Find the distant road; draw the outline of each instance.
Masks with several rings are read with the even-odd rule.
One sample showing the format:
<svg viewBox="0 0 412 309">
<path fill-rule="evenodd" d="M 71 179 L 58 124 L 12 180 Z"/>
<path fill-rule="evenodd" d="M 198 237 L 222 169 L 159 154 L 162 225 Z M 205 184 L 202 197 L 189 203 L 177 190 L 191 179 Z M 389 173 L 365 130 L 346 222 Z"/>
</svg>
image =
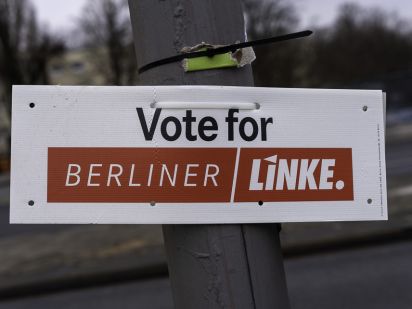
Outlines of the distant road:
<svg viewBox="0 0 412 309">
<path fill-rule="evenodd" d="M 380 309 L 394 308 L 399 309 L 410 309 L 412 302 L 412 269 L 411 265 L 412 257 L 412 241 L 368 248 L 309 256 L 286 260 L 286 270 L 292 309 L 363 309 L 367 308 Z M 113 308 L 132 309 L 140 308 L 161 309 L 172 308 L 172 299 L 169 281 L 165 278 L 159 278 L 116 285 L 55 294 L 23 299 L 0 304 L 0 309 L 38 309 L 48 308 L 71 309 L 109 309 Z"/>
<path fill-rule="evenodd" d="M 31 234 L 48 233 L 52 233 L 56 231 L 64 230 L 76 226 L 74 225 L 43 225 L 27 224 L 23 225 L 9 224 L 9 203 L 10 187 L 7 183 L 7 185 L 0 185 L 0 239 L 5 237 L 12 236 L 17 236 L 22 234 L 26 234 L 33 233 Z"/>
<path fill-rule="evenodd" d="M 412 309 L 412 269 L 411 265 L 412 257 L 412 241 L 362 249 L 329 253 L 320 255 L 309 256 L 288 260 L 286 264 L 286 269 L 292 308 L 297 309 L 321 309 L 325 308 L 342 309 L 363 309 L 367 308 L 380 309 L 394 308 L 399 309 Z"/>
<path fill-rule="evenodd" d="M 408 140 L 403 143 L 389 144 L 386 147 L 387 176 L 390 177 L 402 176 L 411 175 L 411 185 L 412 183 L 412 140 Z"/>
<path fill-rule="evenodd" d="M 9 209 L 8 205 L 0 205 L 0 239 L 4 237 L 21 235 L 22 234 L 26 234 L 31 233 L 35 234 L 42 233 L 48 233 L 48 232 L 52 233 L 56 231 L 63 230 L 76 226 L 74 225 L 41 225 L 27 224 L 21 225 L 9 224 Z"/>
</svg>

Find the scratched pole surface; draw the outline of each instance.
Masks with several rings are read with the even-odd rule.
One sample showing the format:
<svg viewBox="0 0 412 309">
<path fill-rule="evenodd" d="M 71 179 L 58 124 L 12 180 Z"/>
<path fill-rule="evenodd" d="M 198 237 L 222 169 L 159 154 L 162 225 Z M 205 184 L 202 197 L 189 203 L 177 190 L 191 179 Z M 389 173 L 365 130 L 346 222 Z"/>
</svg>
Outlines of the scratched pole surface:
<svg viewBox="0 0 412 309">
<path fill-rule="evenodd" d="M 175 308 L 290 308 L 289 304 L 277 224 L 251 224 L 249 225 L 164 225 L 163 230 Z M 238 41 L 245 41 L 245 35 L 243 14 L 240 0 L 129 0 L 137 58 L 139 66 L 179 53 L 182 47 L 195 45 L 202 42 L 217 44 L 232 44 Z M 216 85 L 253 86 L 252 70 L 250 66 L 240 69 L 215 70 L 184 73 L 180 62 L 157 67 L 143 73 L 139 77 L 140 85 Z"/>
</svg>

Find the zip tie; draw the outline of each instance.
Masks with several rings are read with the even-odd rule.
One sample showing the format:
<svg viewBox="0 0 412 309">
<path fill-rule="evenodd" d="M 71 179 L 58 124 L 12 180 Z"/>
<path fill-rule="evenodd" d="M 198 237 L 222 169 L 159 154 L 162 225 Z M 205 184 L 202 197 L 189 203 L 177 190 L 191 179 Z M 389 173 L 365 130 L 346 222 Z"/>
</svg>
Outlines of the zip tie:
<svg viewBox="0 0 412 309">
<path fill-rule="evenodd" d="M 167 64 L 172 63 L 186 59 L 208 56 L 206 57 L 212 57 L 216 55 L 223 54 L 230 52 L 234 53 L 237 50 L 248 47 L 269 44 L 310 36 L 313 32 L 309 30 L 302 31 L 268 38 L 245 42 L 214 48 L 206 48 L 206 50 L 184 53 L 169 57 L 158 60 L 144 65 L 138 69 L 138 73 L 140 74 L 150 69 Z"/>
</svg>

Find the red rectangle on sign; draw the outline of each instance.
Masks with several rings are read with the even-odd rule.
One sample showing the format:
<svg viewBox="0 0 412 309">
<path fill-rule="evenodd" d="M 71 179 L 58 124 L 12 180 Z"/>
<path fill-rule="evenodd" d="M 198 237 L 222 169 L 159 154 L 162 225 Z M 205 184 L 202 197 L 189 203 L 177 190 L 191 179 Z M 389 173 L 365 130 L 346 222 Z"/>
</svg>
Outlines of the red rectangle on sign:
<svg viewBox="0 0 412 309">
<path fill-rule="evenodd" d="M 48 170 L 47 199 L 49 203 L 68 202 L 118 202 L 122 203 L 157 202 L 230 202 L 236 158 L 236 148 L 48 148 Z"/>
<path fill-rule="evenodd" d="M 259 149 L 247 148 L 240 150 L 240 155 L 235 196 L 235 202 L 259 202 L 316 201 L 342 201 L 354 199 L 353 188 L 352 149 L 348 148 L 265 148 Z"/>
</svg>

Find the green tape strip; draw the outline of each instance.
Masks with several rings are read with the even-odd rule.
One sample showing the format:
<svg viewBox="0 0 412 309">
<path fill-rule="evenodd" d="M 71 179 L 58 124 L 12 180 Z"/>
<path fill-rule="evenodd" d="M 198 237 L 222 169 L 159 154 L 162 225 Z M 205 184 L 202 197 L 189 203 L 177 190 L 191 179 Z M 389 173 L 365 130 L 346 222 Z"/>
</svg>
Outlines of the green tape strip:
<svg viewBox="0 0 412 309">
<path fill-rule="evenodd" d="M 238 62 L 232 58 L 231 53 L 229 52 L 223 54 L 219 54 L 212 57 L 201 57 L 185 59 L 184 62 L 184 68 L 186 72 L 191 72 L 195 71 L 215 69 L 233 67 L 238 67 Z"/>
</svg>

